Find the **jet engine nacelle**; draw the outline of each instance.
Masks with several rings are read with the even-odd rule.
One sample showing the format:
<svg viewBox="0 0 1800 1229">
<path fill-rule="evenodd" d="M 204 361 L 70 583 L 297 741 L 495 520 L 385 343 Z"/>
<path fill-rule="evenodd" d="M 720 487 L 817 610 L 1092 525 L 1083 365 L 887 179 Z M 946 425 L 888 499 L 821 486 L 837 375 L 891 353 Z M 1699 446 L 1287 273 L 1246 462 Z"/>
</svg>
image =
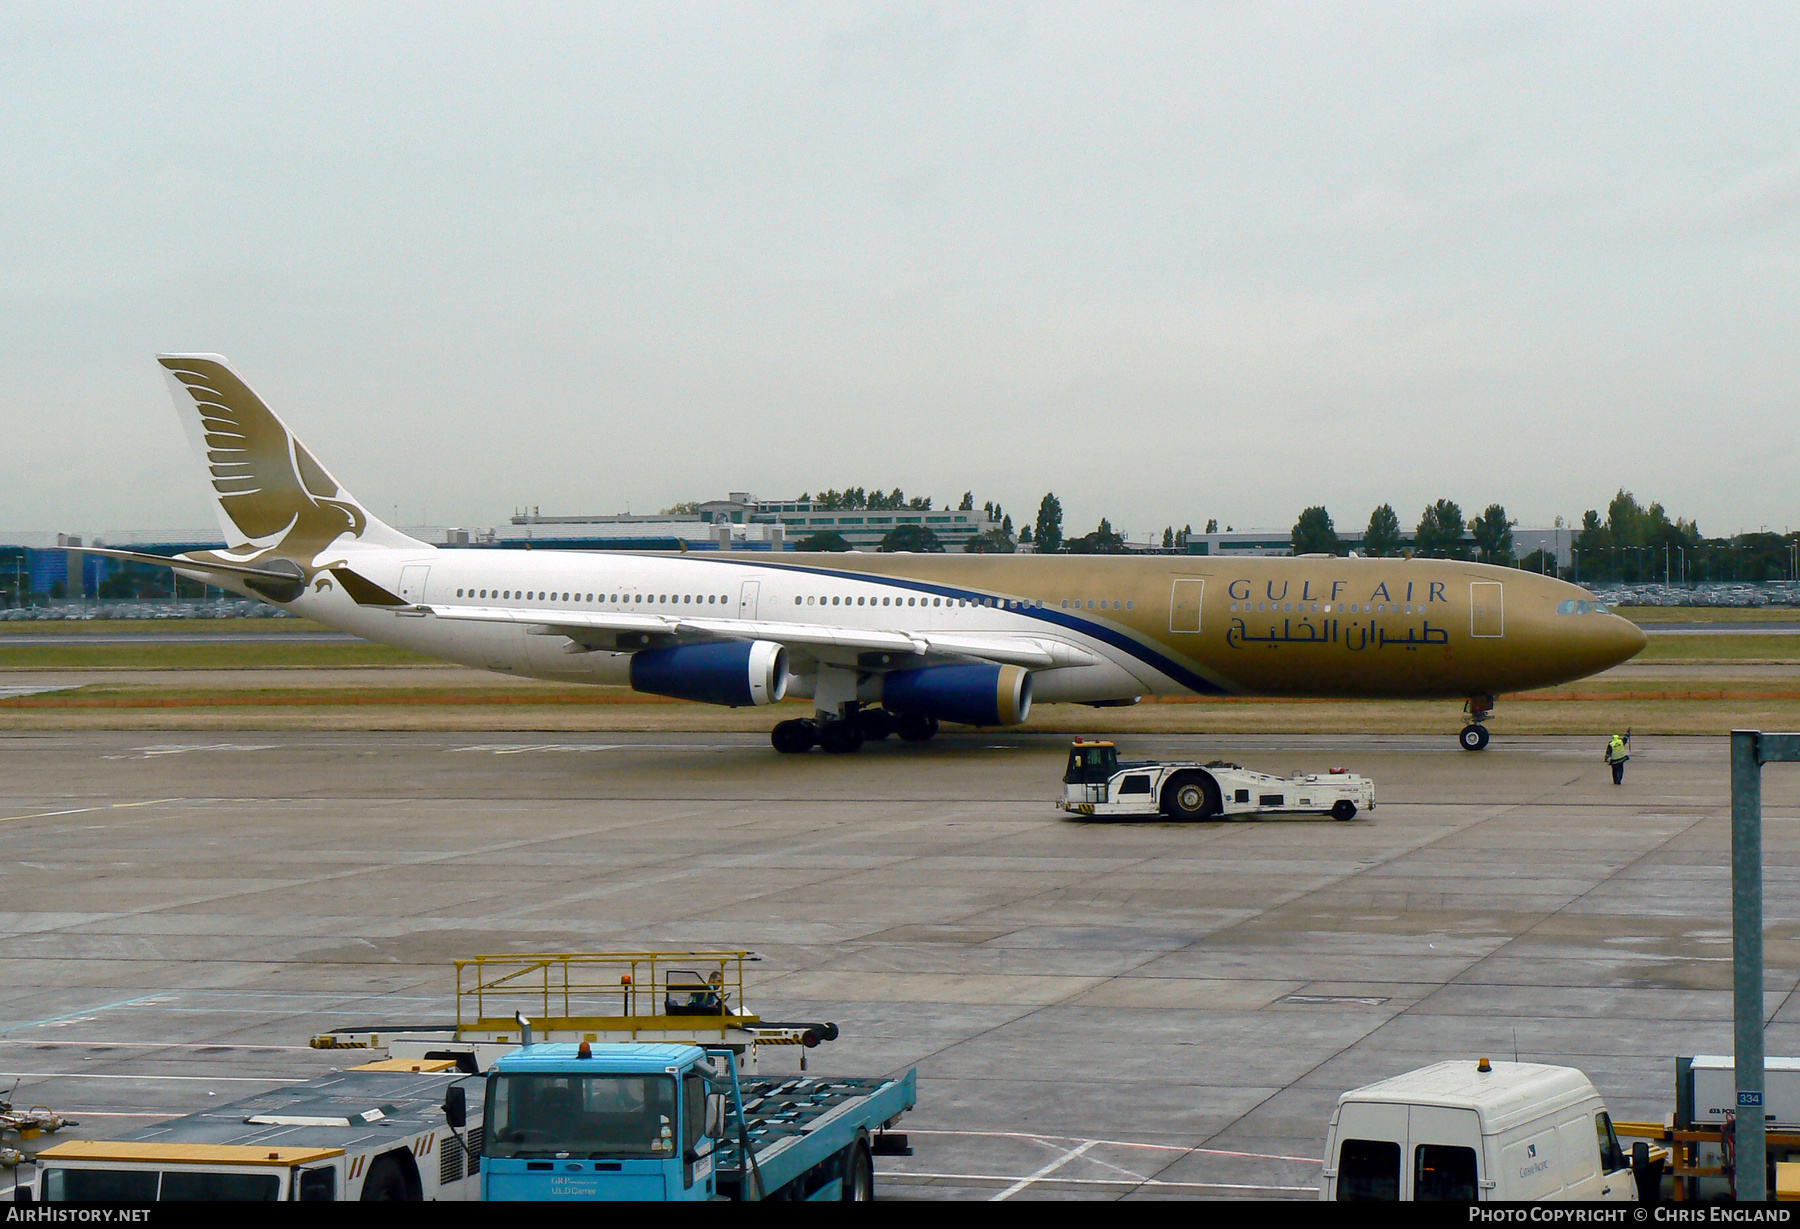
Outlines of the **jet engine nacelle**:
<svg viewBox="0 0 1800 1229">
<path fill-rule="evenodd" d="M 693 701 L 735 707 L 766 705 L 780 701 L 786 693 L 789 675 L 786 649 L 777 643 L 764 641 L 691 644 L 633 653 L 629 665 L 630 686 L 636 691 Z"/>
<path fill-rule="evenodd" d="M 882 705 L 890 711 L 928 716 L 942 720 L 978 726 L 1010 726 L 1024 722 L 1029 714 L 1032 695 L 1031 676 L 1026 669 L 1013 665 L 948 665 L 888 673 L 883 680 Z"/>
</svg>

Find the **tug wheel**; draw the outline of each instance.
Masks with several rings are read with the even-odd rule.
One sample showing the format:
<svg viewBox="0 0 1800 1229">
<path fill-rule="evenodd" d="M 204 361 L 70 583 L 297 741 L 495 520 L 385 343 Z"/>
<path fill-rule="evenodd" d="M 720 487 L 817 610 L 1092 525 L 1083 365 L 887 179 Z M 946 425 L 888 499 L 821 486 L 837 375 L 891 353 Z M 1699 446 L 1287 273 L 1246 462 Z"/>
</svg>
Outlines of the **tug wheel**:
<svg viewBox="0 0 1800 1229">
<path fill-rule="evenodd" d="M 1330 814 L 1337 821 L 1348 821 L 1356 816 L 1358 808 L 1355 803 L 1348 799 L 1341 799 L 1333 805 Z"/>
<path fill-rule="evenodd" d="M 1216 816 L 1222 810 L 1217 795 L 1217 787 L 1203 774 L 1188 772 L 1177 774 L 1165 787 L 1163 797 L 1163 810 L 1172 818 L 1184 821 L 1196 821 Z"/>
</svg>

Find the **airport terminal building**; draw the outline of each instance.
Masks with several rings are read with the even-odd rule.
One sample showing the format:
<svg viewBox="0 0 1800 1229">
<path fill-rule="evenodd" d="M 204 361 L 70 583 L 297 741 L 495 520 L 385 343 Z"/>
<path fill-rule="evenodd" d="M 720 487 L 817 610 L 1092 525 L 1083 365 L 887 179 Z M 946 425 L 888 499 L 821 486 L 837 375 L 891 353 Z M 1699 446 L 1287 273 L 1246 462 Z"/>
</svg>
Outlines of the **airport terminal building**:
<svg viewBox="0 0 1800 1229">
<path fill-rule="evenodd" d="M 546 545 L 580 549 L 682 549 L 793 550 L 803 539 L 822 532 L 837 532 L 856 550 L 874 551 L 887 534 L 903 524 L 930 529 L 949 551 L 960 551 L 968 540 L 1000 527 L 984 510 L 862 509 L 827 509 L 810 499 L 762 500 L 747 492 L 732 492 L 724 499 L 699 503 L 694 513 L 630 514 L 547 517 L 536 513 L 514 515 L 509 524 L 494 531 L 494 544 L 505 546 Z"/>
</svg>

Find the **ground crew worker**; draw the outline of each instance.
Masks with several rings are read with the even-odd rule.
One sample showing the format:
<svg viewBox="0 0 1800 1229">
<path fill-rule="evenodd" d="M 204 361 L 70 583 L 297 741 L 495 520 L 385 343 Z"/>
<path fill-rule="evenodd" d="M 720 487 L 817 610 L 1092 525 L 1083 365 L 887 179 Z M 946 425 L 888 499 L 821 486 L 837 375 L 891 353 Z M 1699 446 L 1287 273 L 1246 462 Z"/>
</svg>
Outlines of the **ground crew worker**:
<svg viewBox="0 0 1800 1229">
<path fill-rule="evenodd" d="M 1625 763 L 1628 759 L 1629 732 L 1623 735 L 1616 733 L 1611 738 L 1604 757 L 1611 766 L 1614 785 L 1622 784 Z"/>
</svg>

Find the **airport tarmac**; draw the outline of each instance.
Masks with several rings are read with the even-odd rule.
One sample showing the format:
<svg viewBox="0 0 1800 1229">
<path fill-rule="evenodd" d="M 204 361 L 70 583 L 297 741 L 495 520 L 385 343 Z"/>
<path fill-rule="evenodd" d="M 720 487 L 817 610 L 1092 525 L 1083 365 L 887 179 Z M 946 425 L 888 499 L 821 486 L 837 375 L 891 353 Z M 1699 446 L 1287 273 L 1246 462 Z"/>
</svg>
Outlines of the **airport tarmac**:
<svg viewBox="0 0 1800 1229">
<path fill-rule="evenodd" d="M 1442 1058 L 1519 1057 L 1581 1066 L 1623 1119 L 1659 1118 L 1670 1108 L 1674 1055 L 1730 1049 L 1727 746 L 1722 738 L 1638 738 L 1624 787 L 1612 786 L 1597 739 L 1497 737 L 1480 756 L 1437 736 L 1132 736 L 1126 755 L 1234 760 L 1277 773 L 1342 765 L 1375 777 L 1380 807 L 1348 823 L 1309 818 L 1215 824 L 1073 822 L 1051 808 L 1067 743 L 1057 735 L 954 733 L 922 747 L 883 742 L 854 757 L 776 757 L 761 734 L 206 733 L 121 732 L 19 733 L 2 736 L 0 1089 L 20 1075 L 19 1104 L 47 1103 L 82 1120 L 74 1135 L 105 1136 L 345 1063 L 305 1042 L 324 1027 L 431 1022 L 452 1012 L 450 959 L 480 952 L 715 947 L 757 950 L 749 1002 L 768 1017 L 836 1019 L 844 1036 L 810 1055 L 813 1070 L 871 1074 L 919 1065 L 919 1107 L 905 1122 L 917 1154 L 879 1160 L 881 1194 L 901 1198 L 1311 1197 L 1331 1104 L 1342 1090 Z M 1766 770 L 1769 1053 L 1800 1055 L 1800 770 Z M 789 1070 L 798 1056 L 779 1051 L 762 1069 Z"/>
</svg>

